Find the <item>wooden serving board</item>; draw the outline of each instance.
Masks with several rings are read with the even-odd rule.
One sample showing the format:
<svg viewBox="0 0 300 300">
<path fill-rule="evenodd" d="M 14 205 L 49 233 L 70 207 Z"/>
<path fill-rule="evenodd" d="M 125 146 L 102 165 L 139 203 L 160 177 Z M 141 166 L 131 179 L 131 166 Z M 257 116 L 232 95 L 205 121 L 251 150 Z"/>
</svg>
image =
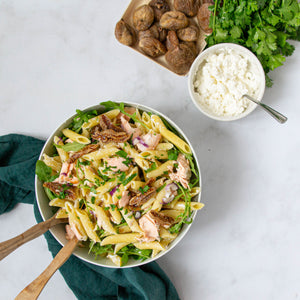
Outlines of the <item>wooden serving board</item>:
<svg viewBox="0 0 300 300">
<path fill-rule="evenodd" d="M 150 0 L 132 0 L 128 6 L 122 17 L 122 19 L 134 29 L 132 18 L 134 10 L 142 5 L 149 4 Z M 146 55 L 138 46 L 138 42 L 137 42 L 132 46 L 128 46 L 148 58 L 162 66 L 167 69 L 180 76 L 184 76 L 188 75 L 188 71 L 186 74 L 180 75 L 174 72 L 169 65 L 166 60 L 164 55 L 161 56 L 157 58 L 153 58 L 149 56 Z M 189 16 L 189 20 L 193 22 L 198 26 L 199 30 L 199 37 L 197 42 L 197 46 L 198 54 L 202 52 L 206 45 L 205 38 L 206 37 L 205 32 L 201 29 L 199 25 L 196 17 L 190 18 Z M 170 6 L 171 10 L 175 10 L 173 6 L 173 0 L 169 0 L 168 2 Z"/>
</svg>

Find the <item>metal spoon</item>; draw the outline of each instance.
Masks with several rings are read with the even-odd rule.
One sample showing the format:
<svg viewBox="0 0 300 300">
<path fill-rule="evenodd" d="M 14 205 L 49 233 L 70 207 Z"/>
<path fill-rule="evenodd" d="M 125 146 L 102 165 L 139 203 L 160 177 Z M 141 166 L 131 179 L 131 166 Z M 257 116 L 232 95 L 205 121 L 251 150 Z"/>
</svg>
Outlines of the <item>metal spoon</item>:
<svg viewBox="0 0 300 300">
<path fill-rule="evenodd" d="M 282 124 L 286 122 L 287 121 L 287 117 L 286 117 L 277 111 L 273 109 L 267 105 L 256 100 L 252 97 L 246 94 L 244 94 L 243 97 L 245 97 L 258 105 L 259 105 L 275 119 L 280 123 Z"/>
</svg>

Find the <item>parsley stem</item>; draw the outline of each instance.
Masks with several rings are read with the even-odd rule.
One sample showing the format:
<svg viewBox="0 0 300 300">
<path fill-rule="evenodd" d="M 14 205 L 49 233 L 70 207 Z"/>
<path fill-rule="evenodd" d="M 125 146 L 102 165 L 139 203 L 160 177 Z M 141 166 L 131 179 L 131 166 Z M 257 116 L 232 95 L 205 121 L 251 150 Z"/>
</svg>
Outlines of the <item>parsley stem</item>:
<svg viewBox="0 0 300 300">
<path fill-rule="evenodd" d="M 213 28 L 214 38 L 216 34 L 215 28 L 215 24 L 216 18 L 217 8 L 218 0 L 216 0 L 215 3 L 214 11 L 213 20 Z"/>
</svg>

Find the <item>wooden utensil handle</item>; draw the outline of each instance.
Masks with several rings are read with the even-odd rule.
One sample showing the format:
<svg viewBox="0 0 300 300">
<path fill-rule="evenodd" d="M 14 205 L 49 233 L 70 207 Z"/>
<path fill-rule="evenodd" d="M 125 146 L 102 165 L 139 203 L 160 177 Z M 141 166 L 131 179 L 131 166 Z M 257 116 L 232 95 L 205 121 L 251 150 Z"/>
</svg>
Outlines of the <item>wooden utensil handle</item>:
<svg viewBox="0 0 300 300">
<path fill-rule="evenodd" d="M 56 271 L 58 269 L 62 266 L 72 253 L 78 242 L 78 239 L 75 237 L 73 237 L 58 253 L 53 260 L 45 270 L 43 273 L 42 273 L 32 282 L 24 289 L 19 293 L 15 300 L 33 300 L 37 299 L 44 287 L 49 280 Z"/>
<path fill-rule="evenodd" d="M 35 225 L 23 233 L 11 239 L 4 242 L 0 243 L 0 261 L 16 249 L 25 243 L 33 239 L 34 239 L 47 231 L 53 226 L 57 225 L 57 224 L 66 222 L 66 219 L 56 219 L 54 214 L 54 216 L 53 217 L 44 222 Z"/>
</svg>

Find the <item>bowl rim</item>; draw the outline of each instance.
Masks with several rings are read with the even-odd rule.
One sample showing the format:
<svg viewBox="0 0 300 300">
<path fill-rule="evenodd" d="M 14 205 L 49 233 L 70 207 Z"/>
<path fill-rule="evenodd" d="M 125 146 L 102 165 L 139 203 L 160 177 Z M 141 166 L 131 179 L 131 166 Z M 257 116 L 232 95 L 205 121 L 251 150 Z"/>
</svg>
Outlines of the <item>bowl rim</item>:
<svg viewBox="0 0 300 300">
<path fill-rule="evenodd" d="M 184 224 L 176 239 L 174 240 L 166 250 L 162 251 L 153 258 L 146 259 L 145 261 L 135 261 L 138 262 L 131 265 L 128 264 L 121 267 L 114 265 L 107 258 L 105 259 L 111 263 L 109 265 L 103 264 L 96 260 L 94 256 L 88 258 L 81 256 L 84 251 L 78 251 L 86 248 L 78 249 L 78 246 L 73 253 L 73 255 L 84 261 L 101 267 L 114 268 L 116 269 L 121 268 L 127 268 L 140 266 L 154 261 L 166 254 L 176 246 L 183 238 L 187 233 L 194 222 L 198 210 L 192 212 L 191 217 L 193 221 L 191 224 Z M 135 107 L 144 111 L 151 112 L 162 117 L 171 125 L 172 125 L 185 140 L 191 148 L 198 170 L 199 178 L 199 184 L 200 190 L 199 194 L 195 196 L 194 201 L 199 202 L 201 201 L 202 187 L 202 179 L 200 167 L 196 153 L 191 143 L 182 130 L 178 126 L 177 124 L 164 114 L 150 107 L 138 103 L 126 101 L 113 101 L 116 103 L 124 103 L 125 106 L 130 106 Z M 51 209 L 47 202 L 45 212 L 42 206 L 45 198 L 49 201 L 47 195 L 46 195 L 41 182 L 35 173 L 35 194 L 40 214 L 44 222 L 53 215 L 52 211 L 49 217 L 49 212 Z M 40 153 L 38 160 L 41 160 L 46 150 L 53 142 L 54 136 L 58 134 L 71 123 L 76 114 L 74 114 L 68 118 L 64 122 L 54 129 L 46 141 Z M 63 238 L 58 237 L 56 231 L 66 224 L 61 224 L 49 229 L 52 235 L 61 246 L 64 246 L 67 242 L 63 233 Z M 89 106 L 82 110 L 84 112 L 96 109 L 98 111 L 105 108 L 99 104 L 97 105 Z"/>
<path fill-rule="evenodd" d="M 254 61 L 258 69 L 262 76 L 262 82 L 260 91 L 258 96 L 256 100 L 261 102 L 263 98 L 265 91 L 266 84 L 265 81 L 265 73 L 261 63 L 257 57 L 252 51 L 245 47 L 241 45 L 233 43 L 220 43 L 210 47 L 206 49 L 197 56 L 192 65 L 188 77 L 188 88 L 190 96 L 194 104 L 200 112 L 209 117 L 216 120 L 221 121 L 232 121 L 241 119 L 245 117 L 254 111 L 258 105 L 253 103 L 250 103 L 249 107 L 242 113 L 236 116 L 224 116 L 224 117 L 211 114 L 203 109 L 202 108 L 195 98 L 195 94 L 194 90 L 193 81 L 199 65 L 202 61 L 204 57 L 208 55 L 209 53 L 217 50 L 221 48 L 230 48 L 237 49 L 243 53 L 247 53 L 252 61 Z"/>
</svg>

